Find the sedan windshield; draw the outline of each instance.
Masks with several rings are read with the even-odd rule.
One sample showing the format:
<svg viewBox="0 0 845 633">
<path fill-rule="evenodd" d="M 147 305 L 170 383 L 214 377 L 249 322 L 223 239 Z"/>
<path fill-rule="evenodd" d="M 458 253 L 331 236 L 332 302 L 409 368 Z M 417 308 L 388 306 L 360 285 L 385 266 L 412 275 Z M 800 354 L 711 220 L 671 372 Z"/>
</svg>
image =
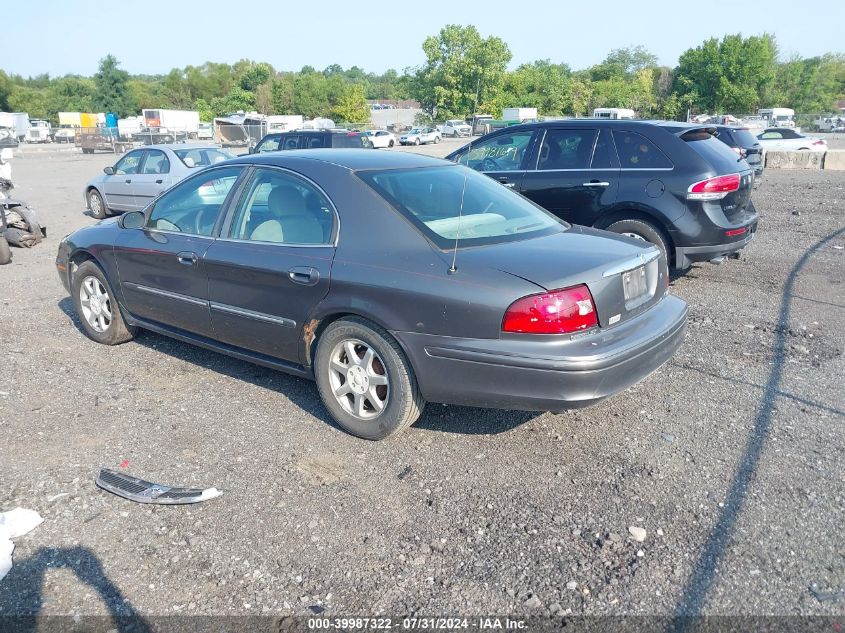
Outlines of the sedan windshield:
<svg viewBox="0 0 845 633">
<path fill-rule="evenodd" d="M 357 172 L 360 177 L 417 227 L 424 235 L 441 248 L 445 249 L 454 246 L 457 239 L 461 246 L 482 245 L 535 237 L 565 230 L 567 224 L 521 196 L 510 191 L 486 176 L 467 168 L 458 166 L 429 168 Z"/>
</svg>

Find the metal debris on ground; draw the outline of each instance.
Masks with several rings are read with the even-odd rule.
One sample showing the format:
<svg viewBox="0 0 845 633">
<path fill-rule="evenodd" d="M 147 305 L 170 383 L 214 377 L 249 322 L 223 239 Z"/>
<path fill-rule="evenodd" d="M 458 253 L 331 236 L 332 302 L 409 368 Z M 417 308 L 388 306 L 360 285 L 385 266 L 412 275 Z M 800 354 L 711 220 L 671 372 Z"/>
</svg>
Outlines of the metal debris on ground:
<svg viewBox="0 0 845 633">
<path fill-rule="evenodd" d="M 137 478 L 127 474 L 109 469 L 101 469 L 96 479 L 97 486 L 118 496 L 140 503 L 171 505 L 196 503 L 215 498 L 223 493 L 216 488 L 200 489 L 185 488 L 163 485 Z"/>
</svg>

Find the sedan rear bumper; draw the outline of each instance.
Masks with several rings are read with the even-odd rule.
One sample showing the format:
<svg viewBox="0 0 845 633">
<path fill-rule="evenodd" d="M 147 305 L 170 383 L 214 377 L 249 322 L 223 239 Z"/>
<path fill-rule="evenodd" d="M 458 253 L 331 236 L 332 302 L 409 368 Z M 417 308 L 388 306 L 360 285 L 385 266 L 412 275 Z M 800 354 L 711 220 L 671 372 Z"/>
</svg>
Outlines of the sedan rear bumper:
<svg viewBox="0 0 845 633">
<path fill-rule="evenodd" d="M 538 411 L 557 411 L 588 406 L 630 387 L 650 374 L 671 358 L 682 342 L 685 332 L 687 304 L 676 297 L 667 296 L 648 311 L 613 328 L 564 340 L 557 336 L 516 335 L 499 339 L 465 339 L 406 332 L 393 332 L 408 354 L 424 398 L 431 402 L 492 408 Z"/>
</svg>

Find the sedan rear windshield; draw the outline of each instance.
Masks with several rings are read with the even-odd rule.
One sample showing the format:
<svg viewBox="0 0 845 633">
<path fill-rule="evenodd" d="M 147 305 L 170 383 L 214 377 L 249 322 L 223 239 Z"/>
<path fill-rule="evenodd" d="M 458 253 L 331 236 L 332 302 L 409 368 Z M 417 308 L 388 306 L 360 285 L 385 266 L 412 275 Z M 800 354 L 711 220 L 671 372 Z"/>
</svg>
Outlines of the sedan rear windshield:
<svg viewBox="0 0 845 633">
<path fill-rule="evenodd" d="M 733 146 L 744 148 L 750 148 L 755 147 L 758 143 L 758 139 L 746 128 L 735 128 L 730 131 L 730 135 L 733 141 Z"/>
<path fill-rule="evenodd" d="M 203 167 L 222 162 L 236 157 L 232 154 L 215 148 L 187 148 L 174 150 L 174 152 L 181 161 L 189 168 L 198 167 Z"/>
<path fill-rule="evenodd" d="M 446 166 L 429 168 L 358 172 L 358 176 L 417 227 L 424 235 L 442 249 L 454 247 L 456 242 L 461 246 L 473 246 L 518 240 L 558 232 L 569 228 L 566 223 L 484 175 L 462 166 Z"/>
</svg>

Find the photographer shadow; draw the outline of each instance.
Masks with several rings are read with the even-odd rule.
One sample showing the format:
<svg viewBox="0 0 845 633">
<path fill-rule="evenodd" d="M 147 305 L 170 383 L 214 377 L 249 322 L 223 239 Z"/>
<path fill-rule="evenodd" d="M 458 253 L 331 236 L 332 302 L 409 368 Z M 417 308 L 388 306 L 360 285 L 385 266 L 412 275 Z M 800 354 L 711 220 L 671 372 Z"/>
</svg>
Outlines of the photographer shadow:
<svg viewBox="0 0 845 633">
<path fill-rule="evenodd" d="M 78 546 L 66 548 L 40 548 L 31 557 L 16 562 L 0 586 L 0 630 L 26 633 L 47 630 L 66 630 L 68 616 L 38 616 L 44 605 L 43 591 L 46 572 L 51 569 L 70 569 L 80 581 L 95 591 L 107 608 L 110 618 L 101 617 L 102 627 L 94 627 L 93 630 L 116 630 L 120 633 L 150 633 L 152 629 L 123 595 L 119 588 L 108 578 L 98 557 L 88 548 Z"/>
</svg>

